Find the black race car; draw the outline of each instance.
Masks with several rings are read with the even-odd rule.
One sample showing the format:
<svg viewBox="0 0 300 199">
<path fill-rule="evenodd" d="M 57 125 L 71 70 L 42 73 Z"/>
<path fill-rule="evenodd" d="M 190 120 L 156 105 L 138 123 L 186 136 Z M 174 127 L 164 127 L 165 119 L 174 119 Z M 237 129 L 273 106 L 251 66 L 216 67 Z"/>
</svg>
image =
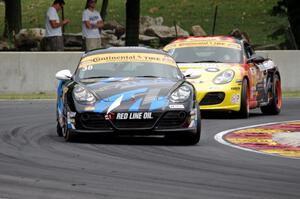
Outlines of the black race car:
<svg viewBox="0 0 300 199">
<path fill-rule="evenodd" d="M 173 58 L 163 51 L 139 47 L 120 47 L 116 48 L 112 48 L 90 51 L 83 55 L 77 68 L 73 75 L 69 70 L 61 70 L 56 74 L 56 78 L 60 80 L 57 92 L 57 134 L 64 137 L 66 141 L 70 141 L 77 133 L 97 133 L 115 135 L 163 135 L 177 138 L 187 144 L 195 144 L 199 142 L 201 129 L 199 105 L 197 105 L 195 89 L 193 85 L 185 80 L 184 76 L 180 71 Z"/>
</svg>

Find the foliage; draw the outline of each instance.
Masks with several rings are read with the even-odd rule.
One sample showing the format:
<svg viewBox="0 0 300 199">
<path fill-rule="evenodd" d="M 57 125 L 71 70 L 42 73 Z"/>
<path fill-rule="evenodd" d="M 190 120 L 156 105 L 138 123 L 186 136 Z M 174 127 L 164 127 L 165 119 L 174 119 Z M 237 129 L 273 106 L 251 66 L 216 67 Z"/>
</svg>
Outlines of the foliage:
<svg viewBox="0 0 300 199">
<path fill-rule="evenodd" d="M 139 26 L 140 8 L 140 0 L 131 0 L 126 2 L 126 14 L 127 12 L 126 19 L 126 44 L 124 45 L 129 46 L 138 46 L 139 42 Z"/>
<path fill-rule="evenodd" d="M 300 26 L 299 22 L 300 18 L 300 7 L 298 6 L 299 2 L 298 0 L 279 0 L 275 6 L 273 7 L 272 12 L 273 15 L 284 16 L 288 16 L 289 23 L 291 27 L 292 33 L 294 33 L 290 35 L 291 44 L 292 42 L 297 50 L 297 44 L 299 48 L 300 46 Z"/>
<path fill-rule="evenodd" d="M 14 34 L 19 32 L 22 26 L 21 11 L 21 0 L 8 0 L 10 1 L 5 1 L 5 27 L 4 36 L 6 37 L 10 37 Z"/>
<path fill-rule="evenodd" d="M 164 25 L 173 26 L 174 21 L 186 30 L 190 31 L 191 26 L 198 24 L 202 26 L 205 31 L 210 34 L 212 29 L 214 9 L 214 5 L 218 5 L 218 13 L 215 34 L 228 34 L 232 29 L 237 28 L 249 34 L 252 40 L 253 44 L 264 45 L 282 43 L 283 37 L 274 38 L 266 37 L 271 34 L 278 24 L 283 24 L 286 26 L 287 22 L 286 17 L 271 16 L 269 12 L 277 4 L 277 0 L 258 0 L 256 1 L 242 0 L 218 1 L 206 0 L 141 0 L 141 15 L 148 15 L 154 17 L 162 16 L 164 19 Z M 48 7 L 52 5 L 52 0 L 22 0 L 22 19 L 24 28 L 44 27 L 45 13 Z M 81 19 L 82 11 L 85 5 L 85 1 L 65 0 L 65 17 L 73 20 L 66 28 L 66 32 L 76 33 L 81 32 Z M 106 21 L 115 20 L 124 25 L 125 25 L 125 6 L 126 0 L 109 0 Z M 2 15 L 3 6 L 0 2 L 0 34 L 3 30 L 3 19 Z M 102 1 L 98 1 L 97 5 L 100 12 Z"/>
</svg>

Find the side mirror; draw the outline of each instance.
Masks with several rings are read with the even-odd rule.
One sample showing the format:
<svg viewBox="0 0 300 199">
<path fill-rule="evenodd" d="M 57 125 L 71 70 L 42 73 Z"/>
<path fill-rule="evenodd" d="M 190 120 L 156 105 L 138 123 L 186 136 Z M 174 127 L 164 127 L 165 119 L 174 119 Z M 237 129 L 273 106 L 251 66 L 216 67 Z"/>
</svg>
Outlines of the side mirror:
<svg viewBox="0 0 300 199">
<path fill-rule="evenodd" d="M 253 55 L 249 58 L 247 62 L 249 63 L 253 62 L 254 63 L 261 63 L 265 61 L 265 58 L 261 56 L 257 55 L 253 54 L 255 55 Z"/>
<path fill-rule="evenodd" d="M 72 72 L 71 74 L 70 70 L 62 70 L 56 73 L 56 79 L 61 80 L 70 80 L 72 76 Z"/>
<path fill-rule="evenodd" d="M 192 69 L 188 69 L 188 70 L 184 72 L 184 76 L 189 79 L 195 79 L 201 77 L 201 74 L 197 71 Z"/>
</svg>

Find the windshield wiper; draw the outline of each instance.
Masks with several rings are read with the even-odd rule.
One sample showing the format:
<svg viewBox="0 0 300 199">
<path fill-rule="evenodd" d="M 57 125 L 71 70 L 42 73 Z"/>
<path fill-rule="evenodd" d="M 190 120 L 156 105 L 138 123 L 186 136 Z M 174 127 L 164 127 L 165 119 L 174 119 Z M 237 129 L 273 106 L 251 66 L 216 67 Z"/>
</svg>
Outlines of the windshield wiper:
<svg viewBox="0 0 300 199">
<path fill-rule="evenodd" d="M 144 75 L 142 76 L 136 76 L 134 77 L 139 77 L 152 78 L 161 78 L 157 76 L 148 75 Z"/>
<path fill-rule="evenodd" d="M 214 60 L 202 60 L 200 61 L 195 61 L 191 63 L 222 63 L 222 62 Z"/>
<path fill-rule="evenodd" d="M 176 63 L 190 63 L 192 62 L 186 61 L 176 61 Z"/>
<path fill-rule="evenodd" d="M 108 76 L 94 76 L 90 77 L 83 78 L 80 80 L 90 79 L 103 78 L 111 78 Z"/>
</svg>

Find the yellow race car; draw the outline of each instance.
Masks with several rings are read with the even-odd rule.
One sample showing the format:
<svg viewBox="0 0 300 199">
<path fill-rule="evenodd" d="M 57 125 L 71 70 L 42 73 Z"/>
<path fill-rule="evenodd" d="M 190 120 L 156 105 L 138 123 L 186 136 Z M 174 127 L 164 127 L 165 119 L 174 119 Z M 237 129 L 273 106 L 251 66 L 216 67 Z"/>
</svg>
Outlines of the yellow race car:
<svg viewBox="0 0 300 199">
<path fill-rule="evenodd" d="M 177 39 L 164 47 L 164 50 L 174 57 L 179 67 L 188 79 L 195 87 L 197 91 L 197 99 L 201 110 L 207 110 L 232 111 L 238 114 L 239 117 L 244 118 L 249 117 L 249 110 L 260 107 L 261 111 L 265 114 L 279 114 L 282 106 L 282 99 L 280 75 L 278 68 L 271 59 L 266 59 L 256 54 L 253 49 L 247 41 L 230 36 L 201 36 L 199 37 L 189 37 Z"/>
</svg>

